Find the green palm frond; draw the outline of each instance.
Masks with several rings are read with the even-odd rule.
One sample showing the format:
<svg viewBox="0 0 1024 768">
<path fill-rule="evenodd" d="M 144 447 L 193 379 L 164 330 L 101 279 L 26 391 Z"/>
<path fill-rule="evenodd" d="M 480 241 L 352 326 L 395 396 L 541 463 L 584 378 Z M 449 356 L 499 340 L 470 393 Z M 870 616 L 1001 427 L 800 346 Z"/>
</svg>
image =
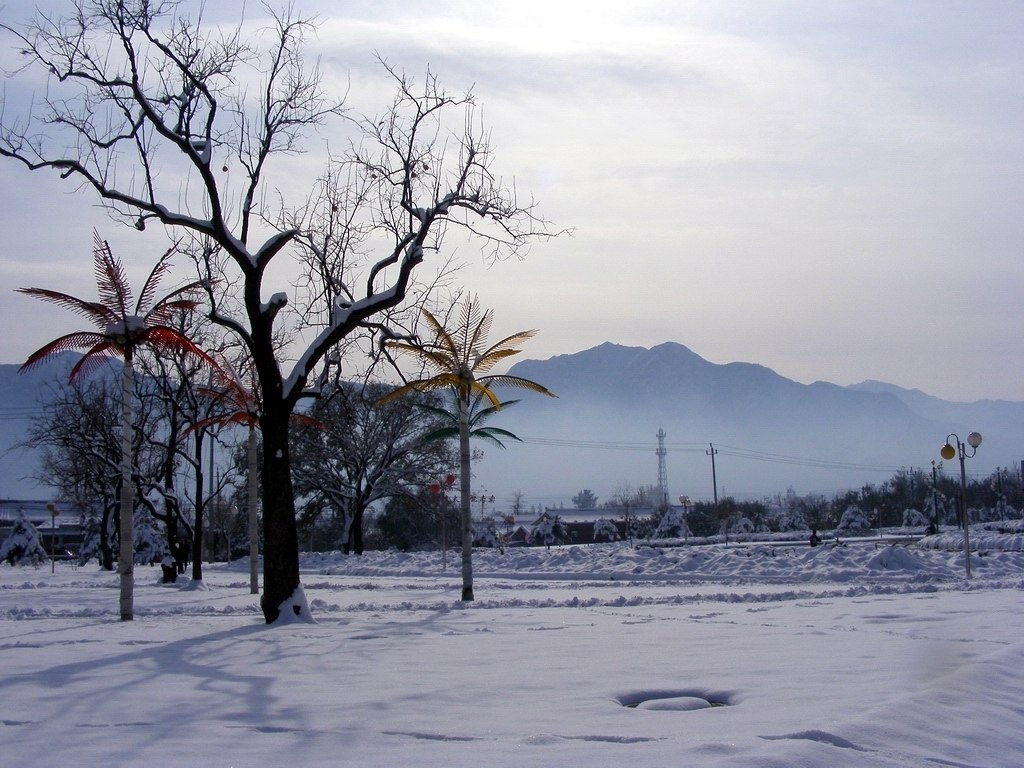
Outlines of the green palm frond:
<svg viewBox="0 0 1024 768">
<path fill-rule="evenodd" d="M 507 430 L 495 427 L 484 426 L 485 422 L 498 411 L 516 404 L 519 400 L 503 401 L 498 408 L 494 406 L 481 407 L 483 402 L 490 402 L 480 394 L 472 401 L 469 415 L 470 437 L 488 441 L 504 449 L 505 445 L 500 438 L 522 442 L 518 436 Z M 415 407 L 430 413 L 439 419 L 443 424 L 419 438 L 424 442 L 458 438 L 458 408 L 450 409 L 425 403 L 417 403 Z"/>
<path fill-rule="evenodd" d="M 486 427 L 471 431 L 471 437 L 485 440 L 492 443 L 500 448 L 505 449 L 506 447 L 499 437 L 503 437 L 509 440 L 513 440 L 518 442 L 522 442 L 521 438 L 507 430 L 495 427 Z"/>
<path fill-rule="evenodd" d="M 423 435 L 419 440 L 424 443 L 447 440 L 453 440 L 458 438 L 458 426 L 441 427 Z"/>
</svg>

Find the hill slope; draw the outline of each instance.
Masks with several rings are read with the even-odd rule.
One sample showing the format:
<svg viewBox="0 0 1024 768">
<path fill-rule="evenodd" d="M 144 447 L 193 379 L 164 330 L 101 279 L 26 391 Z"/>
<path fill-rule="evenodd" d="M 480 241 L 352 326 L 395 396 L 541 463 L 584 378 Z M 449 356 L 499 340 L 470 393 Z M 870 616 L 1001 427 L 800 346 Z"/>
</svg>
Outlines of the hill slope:
<svg viewBox="0 0 1024 768">
<path fill-rule="evenodd" d="M 986 441 L 969 468 L 982 474 L 1000 466 L 1015 466 L 1024 451 L 1018 440 L 1024 432 L 1024 403 L 993 402 L 951 403 L 921 393 L 870 381 L 850 388 L 819 381 L 808 385 L 789 380 L 760 365 L 739 362 L 722 365 L 709 362 L 682 345 L 668 342 L 649 349 L 607 343 L 578 353 L 516 363 L 509 372 L 541 382 L 559 396 L 557 400 L 510 393 L 523 401 L 494 420 L 528 441 L 503 453 L 489 450 L 478 470 L 478 482 L 492 490 L 521 489 L 541 503 L 566 501 L 581 488 L 591 488 L 605 499 L 621 486 L 639 487 L 657 482 L 656 432 L 665 429 L 670 496 L 712 497 L 710 444 L 714 444 L 719 495 L 759 496 L 793 487 L 800 492 L 826 492 L 885 481 L 900 467 L 930 467 L 947 433 L 980 430 Z"/>
</svg>

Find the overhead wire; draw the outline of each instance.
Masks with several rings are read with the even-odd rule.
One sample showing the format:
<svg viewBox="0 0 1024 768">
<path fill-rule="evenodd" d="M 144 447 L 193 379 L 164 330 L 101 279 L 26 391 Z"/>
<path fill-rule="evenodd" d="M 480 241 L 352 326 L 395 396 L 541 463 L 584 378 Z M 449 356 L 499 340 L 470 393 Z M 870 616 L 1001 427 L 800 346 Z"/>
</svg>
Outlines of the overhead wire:
<svg viewBox="0 0 1024 768">
<path fill-rule="evenodd" d="M 893 473 L 901 468 L 899 467 L 829 460 L 775 453 L 714 443 L 715 450 L 721 455 L 753 461 L 826 469 L 850 470 Z M 523 443 L 556 447 L 621 451 L 653 452 L 652 444 L 620 441 L 546 438 L 541 437 L 522 437 Z M 665 443 L 665 449 L 671 453 L 705 453 L 710 443 Z"/>
</svg>

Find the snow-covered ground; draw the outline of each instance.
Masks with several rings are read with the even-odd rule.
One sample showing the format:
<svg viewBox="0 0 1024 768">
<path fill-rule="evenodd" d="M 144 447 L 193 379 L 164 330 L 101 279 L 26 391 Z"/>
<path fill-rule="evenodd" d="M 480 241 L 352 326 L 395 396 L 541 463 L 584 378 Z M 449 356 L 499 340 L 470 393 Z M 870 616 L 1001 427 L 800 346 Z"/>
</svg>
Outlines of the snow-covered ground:
<svg viewBox="0 0 1024 768">
<path fill-rule="evenodd" d="M 0 764 L 14 766 L 656 766 L 1021 766 L 1024 759 L 1024 559 L 1019 536 L 983 536 L 971 536 L 990 551 L 972 556 L 973 579 L 965 580 L 962 554 L 942 548 L 943 536 L 930 539 L 931 547 L 870 541 L 815 548 L 774 543 L 745 546 L 631 547 L 627 544 L 476 552 L 476 603 L 460 604 L 458 554 L 452 551 L 445 571 L 439 553 L 309 556 L 304 560 L 303 587 L 319 623 L 266 627 L 249 590 L 246 563 L 205 567 L 205 589 L 159 584 L 159 568 L 138 568 L 135 622 L 117 621 L 117 576 L 88 568 L 0 566 Z"/>
</svg>

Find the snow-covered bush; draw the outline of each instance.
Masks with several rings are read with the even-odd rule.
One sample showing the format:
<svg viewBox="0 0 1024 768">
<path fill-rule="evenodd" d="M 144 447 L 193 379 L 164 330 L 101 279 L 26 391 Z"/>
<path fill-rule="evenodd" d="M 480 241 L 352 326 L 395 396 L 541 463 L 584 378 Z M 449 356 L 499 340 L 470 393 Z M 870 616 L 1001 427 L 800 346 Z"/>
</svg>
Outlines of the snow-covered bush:
<svg viewBox="0 0 1024 768">
<path fill-rule="evenodd" d="M 48 560 L 49 556 L 39 539 L 38 531 L 25 517 L 23 513 L 19 512 L 8 537 L 0 547 L 0 559 L 11 565 L 21 565 L 25 564 L 38 565 Z"/>
<path fill-rule="evenodd" d="M 493 548 L 498 548 L 500 545 L 500 539 L 494 518 L 484 518 L 486 519 L 476 521 L 473 527 L 473 544 L 478 547 Z"/>
<path fill-rule="evenodd" d="M 766 529 L 773 532 L 803 531 L 825 519 L 831 508 L 831 502 L 821 494 L 798 495 L 793 488 L 788 488 L 785 494 L 779 494 L 766 501 L 763 525 L 759 530 Z"/>
<path fill-rule="evenodd" d="M 535 545 L 542 545 L 549 547 L 554 544 L 562 544 L 567 538 L 567 531 L 559 515 L 552 517 L 545 513 L 534 524 L 531 528 L 529 536 L 529 543 Z"/>
<path fill-rule="evenodd" d="M 620 535 L 618 527 L 613 520 L 602 518 L 593 523 L 593 531 L 592 536 L 594 541 L 605 541 L 612 542 L 620 539 Z"/>
<path fill-rule="evenodd" d="M 740 517 L 732 524 L 731 531 L 733 535 L 742 535 L 754 533 L 756 531 L 756 527 L 753 521 L 746 517 Z"/>
<path fill-rule="evenodd" d="M 766 520 L 769 530 L 779 532 L 802 530 L 807 529 L 807 523 L 803 510 L 794 506 L 772 502 L 767 505 Z"/>
<path fill-rule="evenodd" d="M 865 530 L 870 529 L 871 524 L 865 512 L 860 509 L 857 505 L 850 505 L 843 513 L 837 529 L 844 530 Z"/>
<path fill-rule="evenodd" d="M 151 564 L 159 562 L 167 552 L 166 539 L 157 525 L 156 521 L 146 508 L 142 507 L 135 510 L 133 526 L 134 532 L 134 559 L 136 564 Z"/>
<path fill-rule="evenodd" d="M 682 538 L 688 536 L 690 533 L 687 526 L 684 512 L 681 508 L 675 507 L 671 507 L 666 510 L 659 523 L 654 533 L 654 538 Z"/>
<path fill-rule="evenodd" d="M 926 515 L 920 511 L 908 508 L 903 511 L 903 526 L 908 528 L 923 527 L 928 526 L 930 522 Z"/>
</svg>

